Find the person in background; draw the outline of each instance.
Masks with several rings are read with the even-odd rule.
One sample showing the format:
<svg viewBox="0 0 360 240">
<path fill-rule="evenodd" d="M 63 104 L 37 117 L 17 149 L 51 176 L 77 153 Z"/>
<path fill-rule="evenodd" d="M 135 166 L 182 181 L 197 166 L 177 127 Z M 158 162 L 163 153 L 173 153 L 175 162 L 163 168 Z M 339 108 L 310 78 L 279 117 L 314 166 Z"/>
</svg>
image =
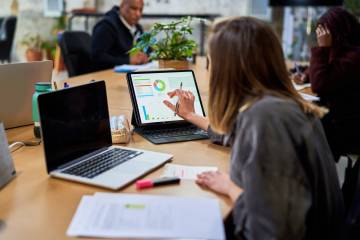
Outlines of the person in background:
<svg viewBox="0 0 360 240">
<path fill-rule="evenodd" d="M 293 87 L 287 71 L 281 45 L 271 27 L 261 20 L 249 17 L 239 17 L 222 21 L 216 24 L 211 35 L 209 45 L 210 72 L 209 101 L 208 105 L 209 119 L 195 114 L 194 107 L 194 95 L 189 91 L 178 89 L 169 93 L 170 97 L 178 96 L 178 108 L 165 99 L 164 104 L 184 119 L 208 131 L 209 136 L 213 141 L 231 146 L 230 175 L 222 172 L 208 172 L 198 175 L 197 184 L 228 197 L 234 202 L 232 212 L 225 224 L 228 239 L 341 239 L 344 214 L 344 206 L 335 165 L 319 119 L 323 115 L 325 110 L 303 100 Z"/>
<path fill-rule="evenodd" d="M 111 10 L 106 13 L 104 18 L 100 22 L 96 24 L 93 30 L 92 41 L 92 56 L 93 60 L 99 67 L 104 69 L 108 68 L 112 68 L 117 65 L 128 64 L 142 64 L 148 62 L 148 58 L 146 54 L 141 51 L 133 56 L 129 56 L 128 52 L 132 47 L 135 40 L 143 33 L 143 29 L 138 23 L 142 15 L 144 3 L 143 0 L 124 0 L 120 3 L 120 7 L 114 6 Z"/>
<path fill-rule="evenodd" d="M 330 146 L 334 155 L 335 160 L 339 159 L 340 155 L 352 153 L 360 154 L 360 48 L 360 24 L 357 18 L 342 8 L 337 7 L 328 10 L 318 21 L 318 26 L 316 30 L 318 46 L 313 48 L 312 51 L 309 72 L 309 77 L 311 84 L 312 91 L 316 93 L 320 98 L 321 104 L 327 107 L 331 111 L 322 120 L 323 126 Z"/>
</svg>

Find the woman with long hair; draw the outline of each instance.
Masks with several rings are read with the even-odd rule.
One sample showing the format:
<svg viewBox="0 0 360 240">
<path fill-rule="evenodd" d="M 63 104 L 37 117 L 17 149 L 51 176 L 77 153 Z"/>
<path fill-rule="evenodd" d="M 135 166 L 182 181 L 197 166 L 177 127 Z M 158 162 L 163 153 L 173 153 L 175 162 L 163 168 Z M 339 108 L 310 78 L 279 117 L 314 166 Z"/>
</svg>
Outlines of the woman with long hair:
<svg viewBox="0 0 360 240">
<path fill-rule="evenodd" d="M 169 93 L 169 97 L 178 96 L 178 107 L 167 101 L 163 102 L 184 119 L 208 131 L 210 138 L 223 144 L 231 146 L 230 175 L 222 172 L 206 172 L 198 176 L 197 183 L 203 187 L 227 196 L 231 199 L 234 205 L 226 225 L 228 239 L 340 239 L 343 219 L 343 202 L 334 162 L 319 119 L 324 114 L 325 110 L 303 100 L 293 87 L 287 71 L 281 46 L 273 30 L 263 21 L 248 17 L 240 17 L 222 21 L 215 25 L 209 43 L 210 73 L 209 101 L 208 105 L 209 119 L 196 115 L 194 111 L 194 96 L 191 92 L 179 89 Z"/>
<path fill-rule="evenodd" d="M 323 126 L 331 149 L 335 159 L 337 161 L 341 155 L 349 154 L 353 153 L 360 154 L 360 48 L 360 23 L 358 19 L 347 11 L 340 7 L 336 7 L 328 10 L 319 20 L 316 32 L 319 46 L 312 48 L 309 74 L 312 90 L 319 95 L 321 104 L 327 107 L 330 111 L 322 120 Z"/>
</svg>

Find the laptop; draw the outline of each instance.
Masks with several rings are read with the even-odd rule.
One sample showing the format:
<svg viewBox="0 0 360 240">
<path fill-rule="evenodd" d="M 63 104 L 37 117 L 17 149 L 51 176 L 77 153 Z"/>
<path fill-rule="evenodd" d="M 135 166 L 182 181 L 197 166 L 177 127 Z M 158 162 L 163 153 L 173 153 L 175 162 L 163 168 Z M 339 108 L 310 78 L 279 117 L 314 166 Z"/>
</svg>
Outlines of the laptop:
<svg viewBox="0 0 360 240">
<path fill-rule="evenodd" d="M 131 183 L 135 180 L 171 160 L 172 155 L 137 149 L 124 147 L 112 146 L 110 125 L 106 91 L 105 82 L 100 81 L 79 86 L 39 95 L 38 102 L 42 137 L 46 163 L 47 171 L 51 176 L 112 189 L 119 189 Z"/>
<path fill-rule="evenodd" d="M 128 86 L 131 97 L 133 108 L 132 124 L 134 125 L 136 132 L 151 142 L 157 144 L 186 141 L 204 139 L 208 138 L 207 132 L 186 121 L 178 116 L 163 103 L 165 99 L 172 101 L 175 106 L 176 99 L 169 99 L 167 93 L 180 88 L 191 91 L 195 97 L 195 111 L 198 115 L 205 116 L 205 114 L 199 92 L 194 73 L 192 70 L 168 70 L 166 71 L 157 71 L 139 72 L 127 73 Z"/>
<path fill-rule="evenodd" d="M 13 161 L 9 151 L 7 137 L 6 139 L 6 134 L 3 127 L 3 125 L 0 121 L 0 190 L 12 179 L 16 176 L 16 171 L 14 167 Z"/>
<path fill-rule="evenodd" d="M 0 121 L 4 122 L 5 129 L 28 125 L 33 123 L 32 116 L 32 96 L 35 91 L 35 82 L 49 82 L 51 81 L 53 65 L 52 61 L 40 61 L 38 62 L 16 63 L 0 65 Z"/>
</svg>

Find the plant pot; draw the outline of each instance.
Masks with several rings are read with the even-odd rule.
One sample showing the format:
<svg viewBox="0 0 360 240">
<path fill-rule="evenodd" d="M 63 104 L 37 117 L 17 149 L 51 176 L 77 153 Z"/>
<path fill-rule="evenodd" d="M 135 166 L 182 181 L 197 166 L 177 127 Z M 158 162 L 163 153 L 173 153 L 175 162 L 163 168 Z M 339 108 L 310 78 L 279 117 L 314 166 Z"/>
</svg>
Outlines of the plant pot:
<svg viewBox="0 0 360 240">
<path fill-rule="evenodd" d="M 51 60 L 54 61 L 54 56 L 52 50 L 53 49 L 46 49 L 45 52 L 46 55 L 45 56 L 47 60 Z"/>
<path fill-rule="evenodd" d="M 27 49 L 26 52 L 26 58 L 28 62 L 37 61 L 41 61 L 43 58 L 43 54 L 41 50 L 35 49 Z"/>
<path fill-rule="evenodd" d="M 190 65 L 188 61 L 186 60 L 159 60 L 159 67 L 162 68 L 173 68 L 179 70 L 185 70 L 190 68 Z"/>
</svg>

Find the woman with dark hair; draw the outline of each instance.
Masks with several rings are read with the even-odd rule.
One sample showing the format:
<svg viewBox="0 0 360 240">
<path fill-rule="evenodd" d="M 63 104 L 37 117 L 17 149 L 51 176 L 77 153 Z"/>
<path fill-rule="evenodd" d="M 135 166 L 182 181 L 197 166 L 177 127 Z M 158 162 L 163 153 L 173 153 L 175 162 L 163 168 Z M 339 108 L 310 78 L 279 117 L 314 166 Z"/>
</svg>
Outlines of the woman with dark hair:
<svg viewBox="0 0 360 240">
<path fill-rule="evenodd" d="M 334 162 L 318 117 L 324 115 L 324 110 L 303 100 L 293 87 L 287 71 L 281 45 L 272 29 L 263 21 L 247 17 L 241 17 L 222 21 L 214 26 L 209 45 L 210 73 L 209 100 L 208 104 L 209 120 L 194 113 L 194 95 L 189 91 L 179 89 L 169 93 L 170 97 L 178 96 L 177 107 L 167 101 L 163 102 L 184 119 L 208 131 L 210 138 L 214 141 L 231 146 L 230 175 L 220 172 L 206 172 L 198 176 L 197 184 L 228 197 L 233 201 L 233 210 L 226 223 L 228 239 L 341 239 L 344 206 Z"/>
<path fill-rule="evenodd" d="M 310 65 L 309 74 L 312 90 L 319 95 L 322 104 L 329 108 L 330 112 L 323 118 L 322 123 L 331 149 L 334 155 L 336 161 L 341 154 L 360 153 L 360 49 L 360 24 L 356 17 L 340 7 L 328 10 L 319 20 L 317 29 L 318 47 L 313 47 Z"/>
<path fill-rule="evenodd" d="M 341 154 L 349 154 L 353 153 L 360 154 L 360 48 L 360 24 L 357 18 L 340 7 L 330 9 L 319 19 L 316 31 L 318 44 L 318 47 L 312 48 L 310 66 L 308 73 L 312 89 L 320 98 L 321 104 L 327 107 L 330 111 L 322 120 L 323 126 L 331 149 L 337 162 Z"/>
</svg>

